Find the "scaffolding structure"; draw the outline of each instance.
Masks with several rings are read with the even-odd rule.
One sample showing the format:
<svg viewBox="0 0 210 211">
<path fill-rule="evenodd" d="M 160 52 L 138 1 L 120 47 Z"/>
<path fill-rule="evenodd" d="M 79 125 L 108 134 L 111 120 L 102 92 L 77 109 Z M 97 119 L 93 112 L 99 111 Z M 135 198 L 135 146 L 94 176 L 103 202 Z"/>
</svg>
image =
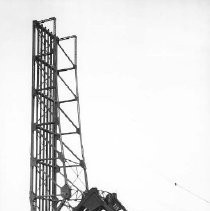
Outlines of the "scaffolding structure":
<svg viewBox="0 0 210 211">
<path fill-rule="evenodd" d="M 56 36 L 56 18 L 50 18 L 49 19 L 38 21 L 33 21 L 33 36 L 32 59 L 32 100 L 31 133 L 31 159 L 30 164 L 31 168 L 30 175 L 30 197 L 31 211 L 49 211 L 70 210 L 78 211 L 93 210 L 97 211 L 104 210 L 111 211 L 126 210 L 114 194 L 102 191 L 98 191 L 95 187 L 89 190 L 82 140 L 80 116 L 80 109 L 78 88 L 77 65 L 77 39 L 76 35 L 60 38 Z M 61 43 L 69 41 L 70 51 L 66 50 Z"/>
</svg>

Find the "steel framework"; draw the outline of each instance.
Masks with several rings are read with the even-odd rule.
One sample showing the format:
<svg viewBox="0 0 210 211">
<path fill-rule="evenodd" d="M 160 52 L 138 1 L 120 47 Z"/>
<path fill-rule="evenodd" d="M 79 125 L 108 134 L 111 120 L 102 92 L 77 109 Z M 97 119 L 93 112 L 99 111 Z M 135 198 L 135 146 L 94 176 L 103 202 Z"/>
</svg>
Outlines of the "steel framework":
<svg viewBox="0 0 210 211">
<path fill-rule="evenodd" d="M 100 191 L 95 188 L 89 190 L 87 176 L 82 140 L 80 116 L 77 69 L 77 39 L 76 35 L 60 38 L 56 35 L 56 18 L 50 18 L 42 21 L 33 21 L 33 36 L 32 59 L 32 97 L 31 146 L 30 197 L 31 211 L 49 211 L 70 210 L 80 211 L 87 210 L 101 210 L 116 211 L 125 209 L 116 197 L 116 194 Z M 67 40 L 70 42 L 71 49 L 69 52 L 60 44 Z"/>
</svg>

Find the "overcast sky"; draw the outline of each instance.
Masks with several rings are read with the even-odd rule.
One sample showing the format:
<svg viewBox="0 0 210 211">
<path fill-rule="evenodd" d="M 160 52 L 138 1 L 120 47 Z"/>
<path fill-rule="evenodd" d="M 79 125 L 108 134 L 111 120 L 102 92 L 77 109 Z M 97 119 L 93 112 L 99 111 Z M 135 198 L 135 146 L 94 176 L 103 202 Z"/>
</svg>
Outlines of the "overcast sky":
<svg viewBox="0 0 210 211">
<path fill-rule="evenodd" d="M 184 188 L 203 198 L 210 201 L 210 129 L 210 89 L 209 85 L 210 77 L 210 1 L 206 0 L 76 0 L 0 0 L 0 72 L 1 114 L 0 129 L 1 133 L 0 144 L 0 210 L 14 210 L 29 211 L 29 182 L 31 86 L 32 19 L 38 20 L 55 16 L 57 20 L 57 32 L 60 37 L 74 34 L 78 35 L 78 66 L 80 99 L 83 140 L 87 167 L 90 186 L 109 191 L 118 193 L 118 197 L 129 211 L 210 211 L 209 203 L 184 190 Z M 177 182 L 180 186 L 176 187 L 173 182 Z"/>
</svg>

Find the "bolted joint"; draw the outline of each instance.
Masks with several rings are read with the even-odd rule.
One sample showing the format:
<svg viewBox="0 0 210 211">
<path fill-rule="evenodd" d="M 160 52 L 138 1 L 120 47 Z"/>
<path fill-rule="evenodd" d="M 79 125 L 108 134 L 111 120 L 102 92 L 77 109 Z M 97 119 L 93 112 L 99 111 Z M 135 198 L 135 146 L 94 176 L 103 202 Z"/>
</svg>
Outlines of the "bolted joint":
<svg viewBox="0 0 210 211">
<path fill-rule="evenodd" d="M 31 203 L 32 203 L 36 200 L 36 196 L 34 192 L 31 191 L 30 194 L 29 198 Z"/>
<path fill-rule="evenodd" d="M 33 123 L 32 126 L 32 130 L 35 131 L 36 129 L 37 124 L 35 123 Z"/>
<path fill-rule="evenodd" d="M 69 200 L 71 198 L 72 194 L 71 193 L 71 189 L 68 184 L 66 184 L 62 187 L 61 188 L 61 196 L 65 199 Z"/>
<path fill-rule="evenodd" d="M 39 92 L 35 89 L 33 89 L 32 93 L 33 99 L 38 93 Z"/>
<path fill-rule="evenodd" d="M 76 128 L 76 133 L 80 134 L 81 132 L 80 128 Z"/>
<path fill-rule="evenodd" d="M 59 122 L 59 118 L 57 116 L 55 119 L 55 124 L 57 124 L 58 126 Z M 59 103 L 58 101 L 57 103 Z"/>
<path fill-rule="evenodd" d="M 59 37 L 56 37 L 56 41 L 58 45 L 59 42 Z"/>
<path fill-rule="evenodd" d="M 86 166 L 84 160 L 80 160 L 80 166 L 84 169 L 86 169 Z"/>
<path fill-rule="evenodd" d="M 37 159 L 33 157 L 31 157 L 31 166 L 33 166 L 33 167 L 37 165 Z"/>
<path fill-rule="evenodd" d="M 33 23 L 34 26 L 38 25 L 37 24 L 37 20 L 34 20 Z"/>
<path fill-rule="evenodd" d="M 59 201 L 59 200 L 56 196 L 52 196 L 52 201 L 57 204 Z"/>
<path fill-rule="evenodd" d="M 60 104 L 59 101 L 56 100 L 55 102 L 55 106 L 58 107 L 59 107 Z"/>
<path fill-rule="evenodd" d="M 60 140 L 61 135 L 59 134 L 55 134 L 54 136 L 56 140 Z"/>
<path fill-rule="evenodd" d="M 59 158 L 62 162 L 66 162 L 65 161 L 64 155 L 60 152 L 58 152 L 58 160 Z"/>
<path fill-rule="evenodd" d="M 60 171 L 60 168 L 57 164 L 55 167 L 56 174 L 57 173 L 61 172 Z"/>
</svg>

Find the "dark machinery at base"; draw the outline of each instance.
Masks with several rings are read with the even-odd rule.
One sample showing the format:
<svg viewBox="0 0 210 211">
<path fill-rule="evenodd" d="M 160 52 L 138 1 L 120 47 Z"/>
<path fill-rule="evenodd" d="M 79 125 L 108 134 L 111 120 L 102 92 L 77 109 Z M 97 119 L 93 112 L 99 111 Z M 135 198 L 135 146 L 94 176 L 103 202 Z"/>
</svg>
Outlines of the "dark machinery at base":
<svg viewBox="0 0 210 211">
<path fill-rule="evenodd" d="M 49 18 L 49 19 L 38 21 L 33 21 L 33 37 L 32 60 L 32 106 L 31 129 L 31 147 L 30 170 L 30 197 L 31 211 L 57 211 L 61 210 L 82 211 L 99 211 L 103 210 L 112 211 L 127 211 L 117 198 L 116 194 L 98 190 L 95 188 L 89 189 L 85 161 L 81 130 L 77 67 L 77 37 L 74 35 L 66 37 L 60 38 L 56 35 L 56 18 Z M 67 41 L 70 41 L 68 50 L 62 44 Z"/>
<path fill-rule="evenodd" d="M 92 211 L 99 211 L 103 210 L 112 211 L 118 211 L 123 210 L 121 211 L 126 211 L 126 209 L 125 208 L 117 198 L 117 197 L 116 193 L 110 193 L 102 191 L 98 191 L 96 188 L 92 188 L 84 194 L 84 198 L 82 200 L 74 210 L 77 211 L 83 211 L 87 210 Z"/>
</svg>

